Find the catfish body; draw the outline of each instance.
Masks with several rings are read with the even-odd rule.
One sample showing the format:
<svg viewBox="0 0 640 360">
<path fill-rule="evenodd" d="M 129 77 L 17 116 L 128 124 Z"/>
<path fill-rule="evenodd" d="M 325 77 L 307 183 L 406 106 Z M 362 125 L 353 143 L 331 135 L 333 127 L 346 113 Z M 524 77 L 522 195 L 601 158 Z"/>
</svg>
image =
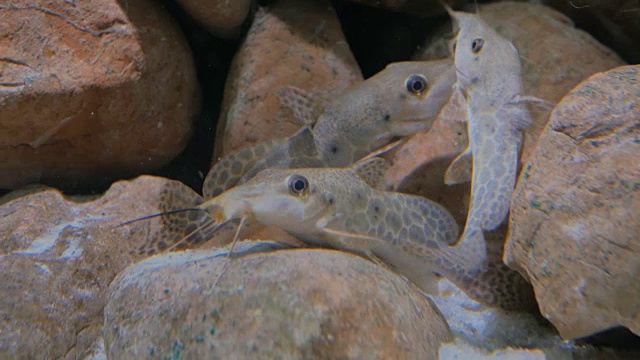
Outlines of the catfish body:
<svg viewBox="0 0 640 360">
<path fill-rule="evenodd" d="M 469 172 L 459 170 L 469 163 L 468 158 L 472 156 L 471 201 L 464 231 L 461 239 L 484 243 L 483 230 L 494 230 L 504 221 L 508 213 L 511 195 L 515 186 L 519 153 L 522 142 L 522 131 L 533 121 L 526 106 L 519 98 L 523 93 L 520 58 L 516 48 L 476 15 L 450 11 L 459 28 L 455 42 L 454 59 L 457 79 L 453 96 L 466 107 L 469 147 L 453 161 L 445 176 L 445 182 L 449 184 L 461 182 L 468 179 L 455 177 Z"/>
<path fill-rule="evenodd" d="M 423 197 L 377 190 L 371 186 L 384 171 L 376 169 L 383 159 L 373 158 L 358 162 L 347 168 L 267 169 L 246 182 L 204 203 L 202 207 L 221 223 L 240 216 L 264 225 L 279 227 L 307 244 L 341 250 L 379 259 L 429 293 L 437 293 L 437 275 L 445 276 L 474 298 L 488 305 L 509 308 L 522 308 L 524 304 L 531 304 L 532 295 L 524 280 L 518 283 L 500 281 L 519 274 L 501 264 L 485 264 L 478 260 L 486 257 L 484 244 L 464 239 L 455 246 L 448 246 L 459 235 L 456 222 L 447 210 L 440 205 Z"/>
<path fill-rule="evenodd" d="M 210 198 L 250 178 L 260 171 L 272 167 L 336 167 L 349 165 L 371 152 L 388 144 L 392 139 L 428 129 L 451 94 L 451 86 L 455 80 L 455 73 L 451 61 L 446 59 L 437 61 L 403 62 L 390 64 L 381 72 L 348 90 L 341 96 L 324 106 L 322 111 L 318 113 L 319 106 L 309 94 L 299 89 L 286 87 L 281 95 L 283 104 L 292 108 L 297 117 L 305 125 L 301 131 L 290 137 L 273 140 L 244 149 L 223 158 L 212 167 L 204 181 L 203 196 Z"/>
</svg>

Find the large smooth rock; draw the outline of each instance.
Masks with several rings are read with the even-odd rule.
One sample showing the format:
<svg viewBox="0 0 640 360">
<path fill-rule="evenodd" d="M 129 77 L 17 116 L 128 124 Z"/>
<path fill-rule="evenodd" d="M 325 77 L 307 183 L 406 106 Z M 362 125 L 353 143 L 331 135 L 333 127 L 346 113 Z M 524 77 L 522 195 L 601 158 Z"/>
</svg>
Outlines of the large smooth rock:
<svg viewBox="0 0 640 360">
<path fill-rule="evenodd" d="M 236 0 L 232 1 L 224 0 L 177 0 L 180 4 L 191 16 L 202 24 L 215 35 L 227 38 L 232 38 L 240 35 L 240 28 L 249 13 L 252 4 L 252 0 Z"/>
<path fill-rule="evenodd" d="M 15 188 L 27 183 L 40 182 L 55 186 L 84 185 L 98 181 L 102 183 L 156 169 L 172 160 L 185 146 L 192 131 L 192 119 L 199 106 L 199 92 L 190 50 L 178 28 L 154 1 L 145 0 L 130 2 L 121 7 L 120 2 L 111 0 L 71 1 L 19 1 L 11 0 L 0 5 L 0 160 L 0 188 Z"/>
<path fill-rule="evenodd" d="M 336 251 L 316 250 L 290 250 L 244 256 L 228 260 L 223 257 L 226 252 L 204 251 L 189 251 L 153 257 L 126 269 L 112 283 L 105 313 L 105 343 L 109 358 L 133 358 L 140 359 L 160 357 L 242 359 L 268 358 L 297 359 L 305 358 L 358 359 L 435 359 L 441 343 L 452 340 L 448 326 L 431 301 L 406 281 L 385 269 L 359 257 Z"/>
<path fill-rule="evenodd" d="M 32 193 L 0 202 L 0 307 L 2 334 L 0 338 L 0 358 L 25 359 L 49 359 L 63 357 L 72 359 L 91 352 L 101 335 L 102 317 L 107 288 L 117 273 L 132 263 L 146 257 L 149 249 L 154 249 L 167 229 L 160 218 L 142 220 L 124 226 L 123 222 L 163 211 L 162 203 L 167 203 L 167 192 L 176 194 L 180 188 L 185 194 L 198 195 L 180 183 L 154 177 L 144 176 L 132 181 L 117 182 L 100 198 L 83 202 L 66 198 L 56 189 L 32 189 Z"/>
<path fill-rule="evenodd" d="M 260 7 L 248 33 L 232 62 L 225 87 L 224 97 L 216 135 L 213 163 L 220 157 L 241 149 L 273 138 L 291 135 L 303 125 L 295 119 L 292 112 L 280 111 L 279 89 L 284 85 L 292 85 L 318 94 L 318 100 L 338 95 L 350 86 L 362 80 L 362 75 L 341 30 L 340 24 L 328 1 L 302 0 L 281 0 L 268 7 Z"/>
<path fill-rule="evenodd" d="M 542 314 L 556 326 L 564 338 L 571 339 L 586 336 L 619 325 L 627 327 L 636 334 L 640 334 L 640 233 L 640 94 L 640 65 L 620 67 L 594 75 L 574 88 L 555 108 L 537 146 L 526 163 L 512 199 L 511 226 L 505 254 L 506 262 L 527 276 L 534 286 Z"/>
</svg>

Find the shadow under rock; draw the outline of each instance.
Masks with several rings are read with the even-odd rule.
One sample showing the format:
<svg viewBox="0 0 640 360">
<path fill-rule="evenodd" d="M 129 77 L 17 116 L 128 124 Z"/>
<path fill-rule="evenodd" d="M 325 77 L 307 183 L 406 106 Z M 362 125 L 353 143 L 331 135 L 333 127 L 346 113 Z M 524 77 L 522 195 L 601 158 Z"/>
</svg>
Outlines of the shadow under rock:
<svg viewBox="0 0 640 360">
<path fill-rule="evenodd" d="M 182 153 L 166 165 L 151 174 L 179 180 L 201 194 L 202 183 L 209 169 L 212 155 L 216 128 L 223 96 L 224 85 L 231 61 L 242 39 L 230 40 L 223 40 L 212 35 L 185 13 L 175 1 L 169 0 L 164 0 L 160 2 L 177 22 L 183 31 L 192 51 L 197 71 L 198 80 L 201 90 L 201 108 L 194 122 L 194 132 L 190 141 Z M 250 15 L 243 26 L 243 34 L 245 34 L 252 15 Z"/>
<path fill-rule="evenodd" d="M 448 15 L 426 17 L 413 14 L 396 12 L 385 9 L 372 7 L 357 3 L 340 0 L 333 0 L 332 4 L 342 24 L 342 29 L 354 55 L 361 68 L 363 76 L 367 78 L 382 70 L 388 63 L 409 60 L 414 52 L 423 44 L 428 34 L 434 31 L 447 21 Z"/>
</svg>

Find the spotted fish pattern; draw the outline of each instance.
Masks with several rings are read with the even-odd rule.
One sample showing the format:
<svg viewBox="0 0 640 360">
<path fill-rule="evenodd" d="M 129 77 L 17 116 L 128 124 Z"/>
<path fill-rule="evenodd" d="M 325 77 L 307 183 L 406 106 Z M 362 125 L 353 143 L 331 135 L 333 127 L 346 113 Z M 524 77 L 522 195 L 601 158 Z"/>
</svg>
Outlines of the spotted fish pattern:
<svg viewBox="0 0 640 360">
<path fill-rule="evenodd" d="M 454 60 L 456 75 L 453 97 L 466 107 L 469 147 L 453 161 L 445 176 L 446 183 L 454 183 L 466 180 L 455 178 L 465 176 L 466 172 L 459 170 L 470 163 L 468 158 L 472 156 L 471 201 L 464 231 L 460 241 L 471 241 L 480 244 L 485 242 L 483 231 L 495 229 L 503 223 L 509 212 L 510 200 L 516 181 L 519 152 L 522 142 L 522 130 L 531 124 L 532 118 L 522 98 L 523 92 L 520 58 L 517 50 L 512 43 L 500 35 L 481 19 L 479 15 L 448 10 L 459 29 L 454 43 Z"/>
<path fill-rule="evenodd" d="M 287 91 L 281 91 L 282 106 L 290 107 L 304 126 L 302 130 L 290 137 L 273 140 L 244 149 L 220 159 L 210 170 L 203 183 L 203 197 L 209 198 L 219 195 L 223 191 L 246 181 L 262 170 L 273 167 L 336 167 L 347 166 L 376 150 L 390 143 L 394 138 L 406 136 L 430 128 L 437 115 L 451 94 L 451 87 L 455 80 L 455 73 L 450 59 L 434 61 L 420 61 L 392 63 L 376 75 L 349 89 L 345 93 L 322 107 L 321 112 L 312 97 L 302 90 L 289 87 Z"/>
<path fill-rule="evenodd" d="M 436 275 L 444 275 L 475 299 L 487 305 L 512 309 L 530 309 L 535 304 L 530 285 L 514 271 L 506 267 L 498 256 L 489 263 L 477 260 L 487 258 L 485 245 L 466 239 L 451 247 L 459 235 L 456 222 L 447 210 L 439 204 L 419 196 L 382 191 L 372 187 L 377 173 L 368 163 L 381 160 L 374 157 L 345 168 L 267 169 L 246 182 L 200 205 L 219 222 L 234 218 L 247 218 L 264 225 L 277 226 L 310 245 L 333 248 L 379 259 L 426 291 L 432 293 L 437 290 Z"/>
</svg>

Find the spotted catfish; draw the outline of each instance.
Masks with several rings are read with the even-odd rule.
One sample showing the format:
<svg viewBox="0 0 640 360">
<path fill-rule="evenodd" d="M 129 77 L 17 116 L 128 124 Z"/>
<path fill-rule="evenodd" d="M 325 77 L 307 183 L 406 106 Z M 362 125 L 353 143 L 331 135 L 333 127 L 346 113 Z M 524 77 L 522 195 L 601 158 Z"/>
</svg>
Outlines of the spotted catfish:
<svg viewBox="0 0 640 360">
<path fill-rule="evenodd" d="M 444 207 L 423 197 L 379 190 L 374 187 L 386 170 L 385 160 L 376 157 L 363 160 L 345 168 L 268 169 L 259 173 L 253 178 L 201 204 L 198 208 L 209 216 L 211 226 L 199 226 L 210 236 L 220 227 L 233 221 L 243 224 L 253 223 L 279 227 L 309 245 L 332 248 L 362 255 L 383 262 L 428 293 L 438 293 L 436 275 L 443 275 L 459 286 L 472 297 L 487 305 L 511 309 L 530 309 L 534 303 L 531 288 L 516 272 L 504 266 L 499 258 L 485 265 L 485 246 L 469 239 L 464 239 L 455 246 L 450 246 L 458 237 L 458 228 L 454 219 Z"/>
<path fill-rule="evenodd" d="M 509 210 L 510 198 L 515 186 L 519 153 L 522 142 L 522 130 L 531 124 L 532 118 L 526 104 L 530 99 L 524 96 L 520 58 L 517 50 L 513 44 L 499 34 L 481 19 L 479 15 L 453 11 L 448 9 L 459 29 L 454 44 L 454 61 L 457 79 L 452 97 L 465 107 L 469 142 L 469 147 L 453 161 L 445 176 L 445 182 L 450 184 L 464 181 L 469 172 L 463 171 L 472 163 L 471 180 L 472 184 L 470 208 L 461 242 L 473 241 L 479 243 L 484 243 L 483 231 L 496 229 L 505 219 Z"/>
<path fill-rule="evenodd" d="M 444 104 L 450 98 L 456 74 L 450 59 L 436 61 L 404 62 L 390 64 L 381 72 L 348 90 L 342 95 L 321 108 L 307 92 L 287 86 L 281 93 L 282 105 L 291 107 L 296 115 L 304 124 L 303 128 L 291 137 L 271 140 L 226 156 L 215 164 L 206 177 L 203 187 L 204 198 L 211 198 L 236 185 L 245 182 L 264 169 L 272 167 L 311 167 L 344 166 L 351 164 L 366 155 L 389 144 L 393 139 L 429 129 Z"/>
</svg>

